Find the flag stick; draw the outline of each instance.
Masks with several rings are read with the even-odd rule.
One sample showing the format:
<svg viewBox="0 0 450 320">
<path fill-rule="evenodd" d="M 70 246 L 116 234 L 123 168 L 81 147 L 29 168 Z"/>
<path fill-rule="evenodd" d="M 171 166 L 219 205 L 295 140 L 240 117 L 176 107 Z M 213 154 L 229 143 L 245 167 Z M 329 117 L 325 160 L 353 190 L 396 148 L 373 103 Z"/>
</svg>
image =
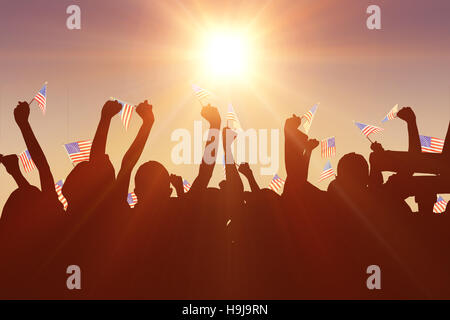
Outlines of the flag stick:
<svg viewBox="0 0 450 320">
<path fill-rule="evenodd" d="M 366 136 L 367 139 L 372 143 L 374 142 L 368 137 L 370 136 Z"/>
</svg>

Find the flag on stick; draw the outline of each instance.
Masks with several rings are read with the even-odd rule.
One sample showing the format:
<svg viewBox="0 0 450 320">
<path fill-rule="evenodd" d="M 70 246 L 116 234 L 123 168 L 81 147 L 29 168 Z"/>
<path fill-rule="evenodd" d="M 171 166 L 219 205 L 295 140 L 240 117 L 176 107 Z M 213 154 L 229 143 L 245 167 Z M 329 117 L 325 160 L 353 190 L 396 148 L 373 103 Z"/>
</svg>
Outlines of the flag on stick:
<svg viewBox="0 0 450 320">
<path fill-rule="evenodd" d="M 183 183 L 184 192 L 188 192 L 190 190 L 191 186 L 187 180 L 184 180 Z"/>
<path fill-rule="evenodd" d="M 437 198 L 437 202 L 434 204 L 433 211 L 435 213 L 444 213 L 446 209 L 447 204 L 448 202 L 443 199 L 442 196 L 440 196 Z"/>
<path fill-rule="evenodd" d="M 231 128 L 236 130 L 237 129 L 241 128 L 240 123 L 237 116 L 231 103 L 229 103 L 228 107 L 228 111 L 226 115 L 226 119 L 227 121 L 231 121 Z"/>
<path fill-rule="evenodd" d="M 121 120 L 126 130 L 128 129 L 131 118 L 133 113 L 135 109 L 135 106 L 114 98 L 112 98 L 110 99 L 117 100 L 122 106 L 122 108 L 120 112 L 121 118 Z"/>
<path fill-rule="evenodd" d="M 64 146 L 72 163 L 74 164 L 85 161 L 89 161 L 90 156 L 90 152 L 92 144 L 93 143 L 89 140 L 81 140 L 83 141 L 74 142 L 66 144 Z"/>
<path fill-rule="evenodd" d="M 397 117 L 397 112 L 399 111 L 398 108 L 398 104 L 396 104 L 390 111 L 386 116 L 381 122 L 383 123 L 389 120 L 391 120 Z"/>
<path fill-rule="evenodd" d="M 320 173 L 319 182 L 320 182 L 330 177 L 336 176 L 335 175 L 335 173 L 333 169 L 329 160 L 328 160 L 325 165 L 323 170 L 321 174 Z"/>
<path fill-rule="evenodd" d="M 66 210 L 68 206 L 68 204 L 67 199 L 63 196 L 62 191 L 63 184 L 63 180 L 59 180 L 55 185 L 55 189 L 56 191 L 58 196 L 58 200 L 63 204 L 64 210 Z"/>
<path fill-rule="evenodd" d="M 24 169 L 26 173 L 28 173 L 32 171 L 35 167 L 35 165 L 28 150 L 26 150 L 19 154 L 19 157 L 22 163 Z"/>
<path fill-rule="evenodd" d="M 193 84 L 192 87 L 192 88 L 200 103 L 201 104 L 202 104 L 202 100 L 210 96 L 210 93 L 206 90 L 198 86 Z"/>
<path fill-rule="evenodd" d="M 283 186 L 285 182 L 285 180 L 284 180 L 277 175 L 279 174 L 275 174 L 271 181 L 269 185 L 269 189 L 270 189 L 276 192 L 279 192 Z"/>
<path fill-rule="evenodd" d="M 310 128 L 316 112 L 318 107 L 318 104 L 315 104 L 309 111 L 301 117 L 306 119 L 306 122 L 304 122 L 303 127 L 305 131 L 305 133 L 308 133 Z"/>
<path fill-rule="evenodd" d="M 135 208 L 133 207 L 135 206 L 137 202 L 137 198 L 134 192 L 130 192 L 127 197 L 127 201 L 128 203 L 131 208 Z"/>
<path fill-rule="evenodd" d="M 47 82 L 45 82 L 43 86 L 37 93 L 31 101 L 32 102 L 33 100 L 37 101 L 38 104 L 40 108 L 44 115 L 45 115 L 46 109 L 46 105 L 47 87 Z"/>
<path fill-rule="evenodd" d="M 444 139 L 435 138 L 433 137 L 420 135 L 421 151 L 425 153 L 442 153 L 444 144 Z"/>
<path fill-rule="evenodd" d="M 355 125 L 360 129 L 361 133 L 367 137 L 371 134 L 377 133 L 383 131 L 384 129 L 382 128 L 357 122 L 355 122 Z"/>
<path fill-rule="evenodd" d="M 324 139 L 321 142 L 321 154 L 322 158 L 326 158 L 335 156 L 336 154 L 336 150 L 335 137 L 332 137 Z"/>
</svg>

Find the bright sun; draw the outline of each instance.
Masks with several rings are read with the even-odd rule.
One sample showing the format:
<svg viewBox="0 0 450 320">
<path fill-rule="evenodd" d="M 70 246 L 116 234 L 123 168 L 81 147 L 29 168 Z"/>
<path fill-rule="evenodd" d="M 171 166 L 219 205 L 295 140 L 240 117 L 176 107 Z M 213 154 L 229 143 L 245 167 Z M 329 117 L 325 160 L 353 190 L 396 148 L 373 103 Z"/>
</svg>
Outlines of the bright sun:
<svg viewBox="0 0 450 320">
<path fill-rule="evenodd" d="M 207 71 L 219 76 L 235 76 L 239 77 L 244 75 L 248 71 L 249 57 L 249 45 L 248 40 L 241 34 L 228 32 L 230 33 L 216 33 L 208 35 L 205 42 L 204 59 L 206 62 Z"/>
</svg>

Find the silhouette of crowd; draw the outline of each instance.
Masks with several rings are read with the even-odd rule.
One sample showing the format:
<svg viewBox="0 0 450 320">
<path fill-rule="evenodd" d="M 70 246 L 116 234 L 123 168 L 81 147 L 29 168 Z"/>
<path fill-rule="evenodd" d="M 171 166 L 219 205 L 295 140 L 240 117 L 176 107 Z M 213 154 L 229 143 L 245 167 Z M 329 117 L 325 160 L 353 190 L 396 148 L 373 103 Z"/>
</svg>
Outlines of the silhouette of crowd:
<svg viewBox="0 0 450 320">
<path fill-rule="evenodd" d="M 28 102 L 19 102 L 14 111 L 14 117 L 39 174 L 40 188 L 30 184 L 21 173 L 17 155 L 2 155 L 0 161 L 17 184 L 4 206 L 0 222 L 0 298 L 80 299 L 325 299 L 450 298 L 450 256 L 447 250 L 450 243 L 448 212 L 439 215 L 426 212 L 413 212 L 404 200 L 411 195 L 406 190 L 414 174 L 411 169 L 399 170 L 384 181 L 382 171 L 374 159 L 385 151 L 379 142 L 372 143 L 369 162 L 360 154 L 348 153 L 339 160 L 336 177 L 324 192 L 307 181 L 311 153 L 320 143 L 298 129 L 303 119 L 294 115 L 286 120 L 284 126 L 286 181 L 281 195 L 267 188 L 260 188 L 248 163 L 236 165 L 231 150 L 236 134 L 222 123 L 218 109 L 209 105 L 202 108 L 201 115 L 210 125 L 210 133 L 196 179 L 188 192 L 184 191 L 181 177 L 168 172 L 163 164 L 152 160 L 145 162 L 138 168 L 134 177 L 134 191 L 139 202 L 131 209 L 127 201 L 132 172 L 140 158 L 155 120 L 151 106 L 146 100 L 135 108 L 143 122 L 136 137 L 124 156 L 117 174 L 105 150 L 111 120 L 123 107 L 118 101 L 107 101 L 103 107 L 93 141 L 89 160 L 76 165 L 65 180 L 62 192 L 68 203 L 66 212 L 58 198 L 50 166 L 28 120 L 30 111 Z M 407 123 L 409 145 L 407 154 L 412 159 L 420 155 L 421 149 L 415 115 L 410 107 L 398 111 L 398 117 Z M 226 178 L 215 188 L 209 183 L 214 171 L 220 138 L 224 145 Z M 68 265 L 78 265 L 81 270 L 81 290 L 68 290 L 66 282 Z M 381 271 L 381 290 L 369 290 L 367 286 L 367 267 L 378 264 Z M 448 132 L 442 154 L 448 166 L 450 158 L 450 138 Z M 447 169 L 435 176 L 450 182 Z M 252 190 L 245 192 L 242 177 L 247 179 Z"/>
</svg>

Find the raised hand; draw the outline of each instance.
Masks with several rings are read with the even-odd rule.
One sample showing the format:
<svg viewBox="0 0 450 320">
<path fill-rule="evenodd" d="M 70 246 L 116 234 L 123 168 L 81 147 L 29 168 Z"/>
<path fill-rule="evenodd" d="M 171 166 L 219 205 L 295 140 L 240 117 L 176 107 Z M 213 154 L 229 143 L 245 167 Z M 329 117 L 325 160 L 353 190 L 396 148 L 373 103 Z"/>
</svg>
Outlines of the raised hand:
<svg viewBox="0 0 450 320">
<path fill-rule="evenodd" d="M 413 111 L 410 107 L 403 107 L 399 112 L 398 110 L 397 116 L 401 119 L 407 122 L 412 122 L 416 120 L 416 117 Z"/>
<path fill-rule="evenodd" d="M 371 144 L 371 148 L 373 152 L 379 152 L 384 151 L 384 149 L 381 144 L 376 141 Z"/>
<path fill-rule="evenodd" d="M 288 118 L 285 122 L 285 129 L 288 130 L 294 130 L 298 128 L 300 126 L 301 122 L 301 118 L 293 114 L 292 117 Z"/>
<path fill-rule="evenodd" d="M 209 122 L 211 127 L 220 128 L 221 118 L 219 113 L 216 107 L 214 107 L 209 104 L 207 106 L 203 107 L 201 111 L 201 115 L 203 118 Z"/>
<path fill-rule="evenodd" d="M 169 177 L 170 182 L 174 187 L 177 190 L 183 189 L 183 182 L 182 177 L 174 174 L 170 174 L 170 179 Z"/>
<path fill-rule="evenodd" d="M 136 107 L 136 111 L 139 116 L 143 119 L 144 123 L 147 123 L 151 125 L 154 123 L 154 115 L 152 110 L 153 106 L 149 104 L 147 100 L 145 100 L 145 101 L 141 103 Z"/>
<path fill-rule="evenodd" d="M 16 122 L 19 127 L 24 124 L 28 123 L 28 120 L 30 112 L 30 108 L 28 103 L 24 101 L 23 101 L 18 103 L 18 104 L 14 110 L 14 117 Z"/>
<path fill-rule="evenodd" d="M 309 150 L 310 151 L 314 150 L 319 144 L 319 141 L 315 139 L 309 139 L 306 143 L 306 144 L 305 148 Z"/>
<path fill-rule="evenodd" d="M 6 169 L 9 174 L 13 175 L 21 171 L 20 170 L 18 159 L 18 156 L 14 154 L 11 155 L 5 155 L 7 156 L 0 155 L 0 162 L 4 165 Z"/>
<path fill-rule="evenodd" d="M 122 108 L 122 106 L 117 100 L 111 101 L 113 100 L 108 100 L 104 105 L 102 109 L 102 118 L 110 119 L 120 112 Z"/>
<path fill-rule="evenodd" d="M 243 174 L 243 175 L 247 177 L 252 175 L 253 174 L 251 169 L 248 163 L 244 162 L 245 163 L 241 163 L 238 168 L 238 171 Z"/>
</svg>

